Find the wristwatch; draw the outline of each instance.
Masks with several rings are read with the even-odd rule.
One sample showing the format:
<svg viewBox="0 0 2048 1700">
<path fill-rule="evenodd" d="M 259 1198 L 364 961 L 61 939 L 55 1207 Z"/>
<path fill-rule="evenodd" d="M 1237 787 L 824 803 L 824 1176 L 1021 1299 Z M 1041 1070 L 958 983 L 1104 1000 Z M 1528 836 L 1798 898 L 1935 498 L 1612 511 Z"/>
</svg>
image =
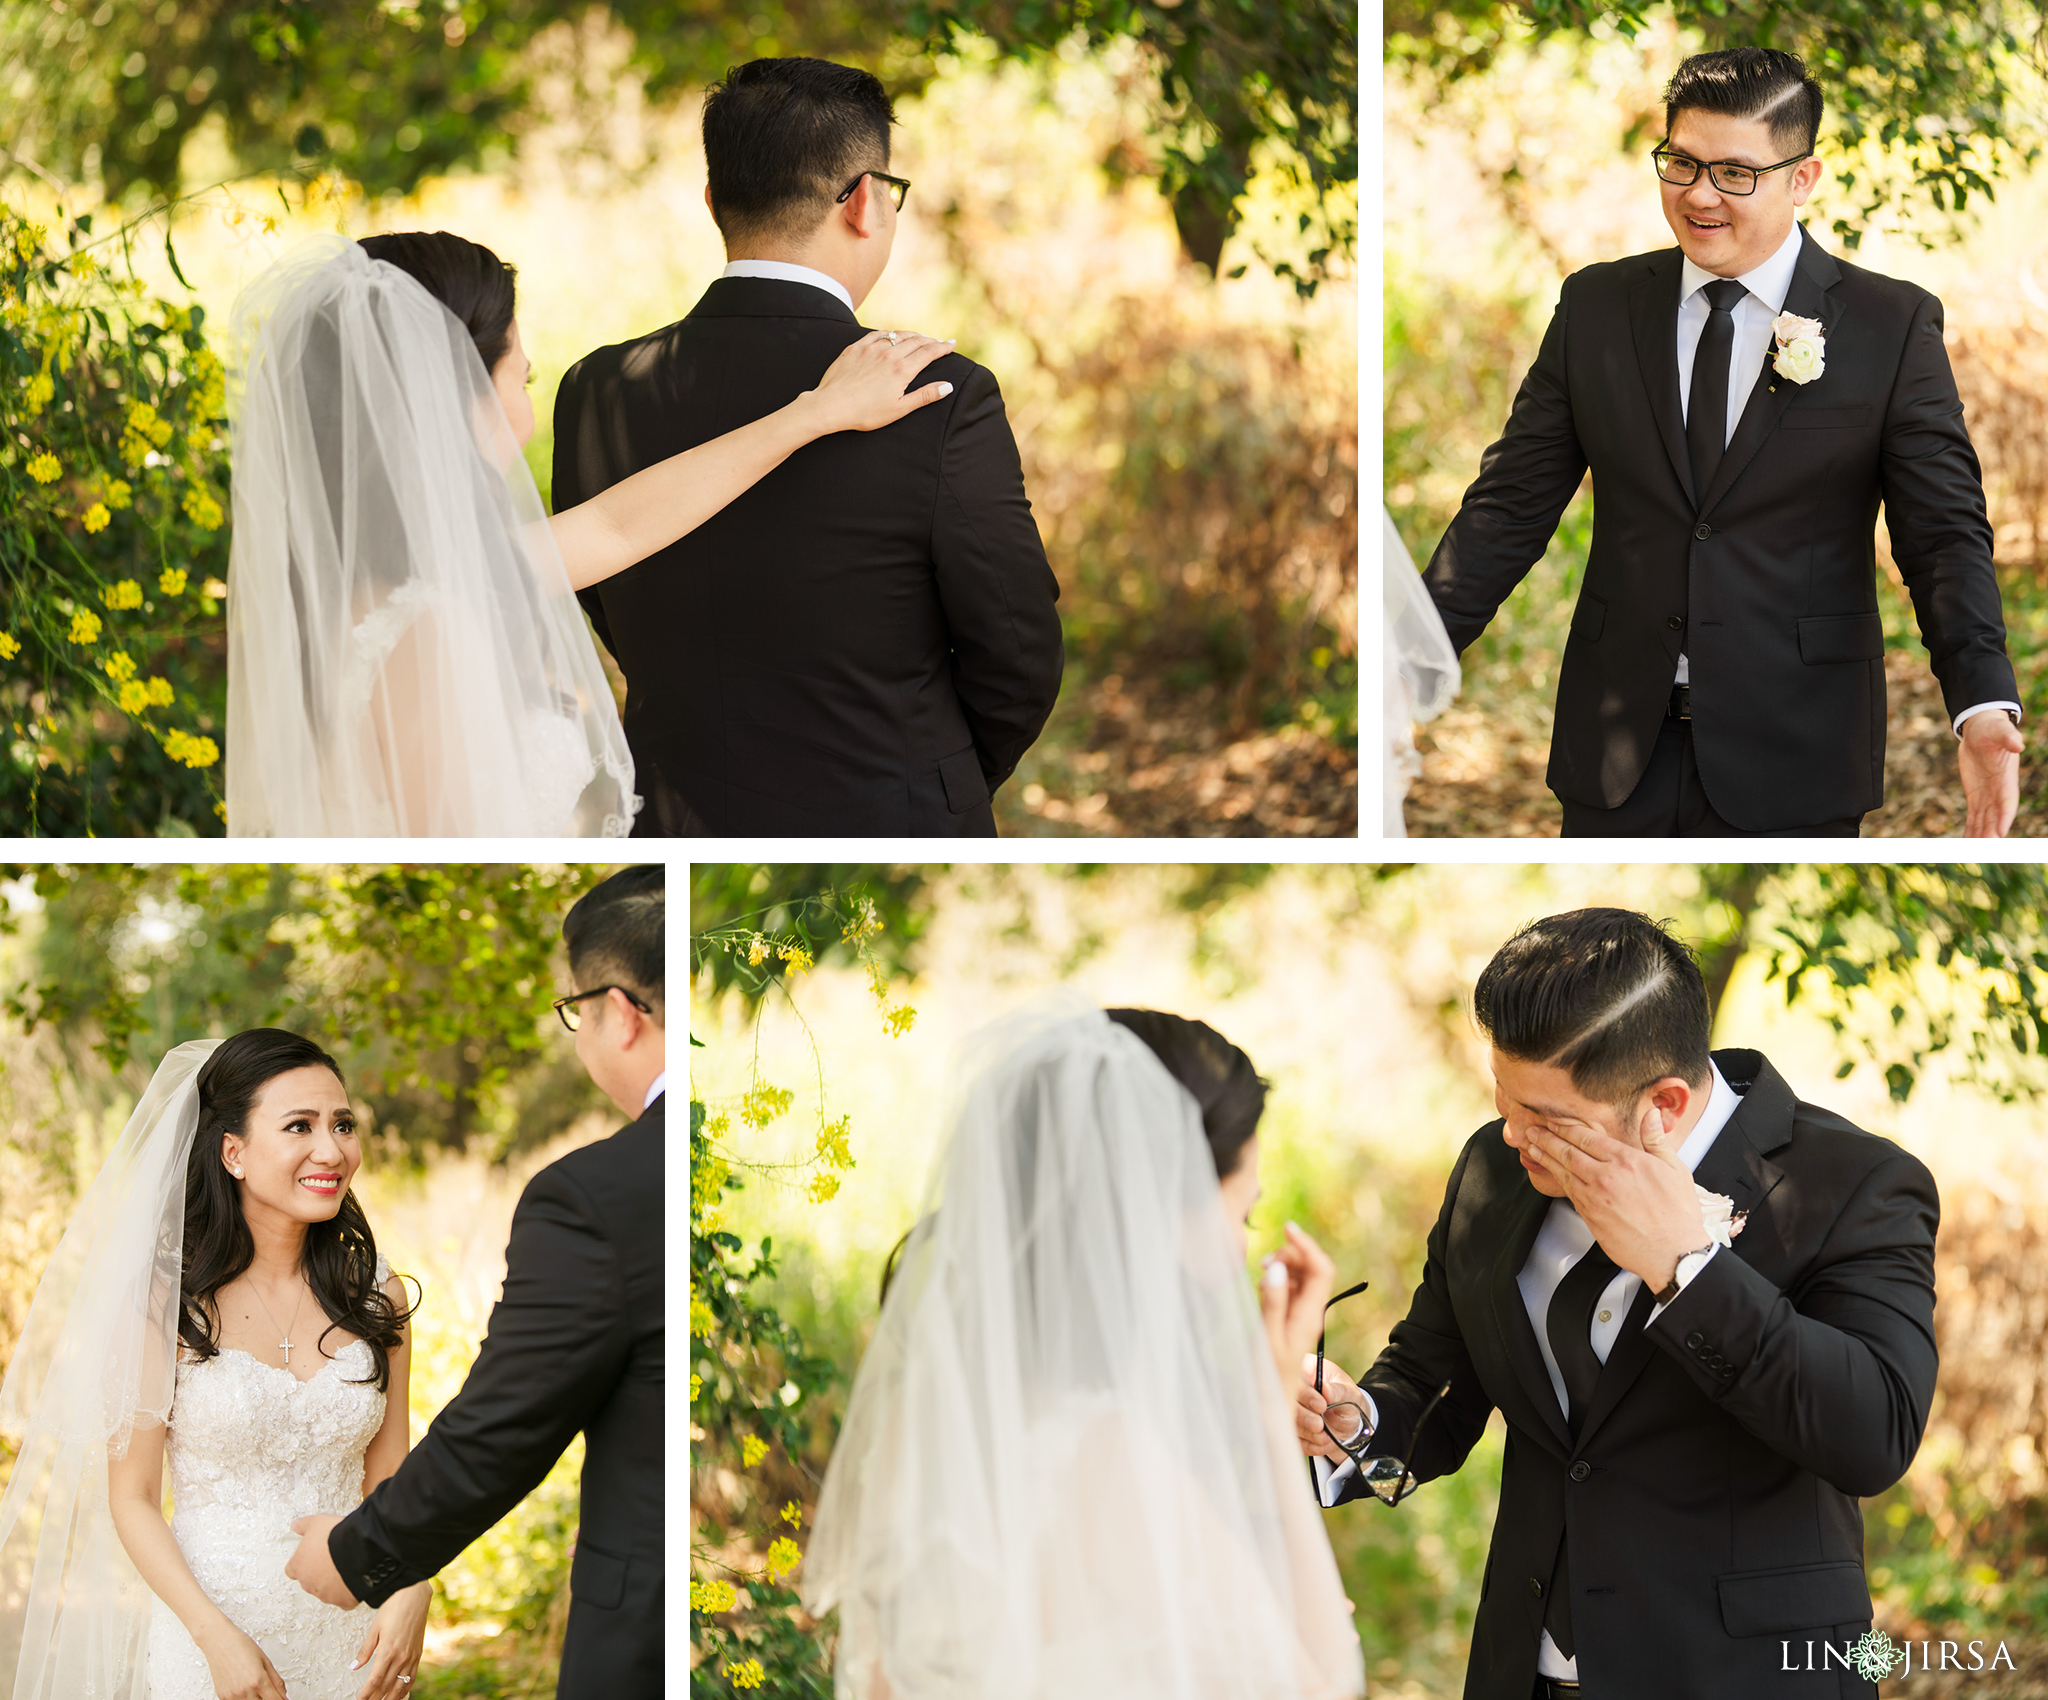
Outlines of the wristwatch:
<svg viewBox="0 0 2048 1700">
<path fill-rule="evenodd" d="M 1653 1295 L 1653 1302 L 1660 1306 L 1669 1304 L 1680 1292 L 1687 1281 L 1702 1267 L 1714 1248 L 1710 1245 L 1684 1254 L 1678 1259 L 1671 1281 Z"/>
</svg>

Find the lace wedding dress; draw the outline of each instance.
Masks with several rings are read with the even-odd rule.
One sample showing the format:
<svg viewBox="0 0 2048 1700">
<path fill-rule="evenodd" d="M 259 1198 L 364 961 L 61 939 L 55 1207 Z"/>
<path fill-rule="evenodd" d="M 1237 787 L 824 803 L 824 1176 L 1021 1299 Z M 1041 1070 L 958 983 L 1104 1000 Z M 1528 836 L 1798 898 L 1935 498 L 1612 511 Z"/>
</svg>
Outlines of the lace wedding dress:
<svg viewBox="0 0 2048 1700">
<path fill-rule="evenodd" d="M 234 1623 L 256 1641 L 276 1668 L 292 1700 L 355 1700 L 363 1674 L 350 1669 L 374 1614 L 366 1605 L 345 1612 L 319 1602 L 283 1573 L 298 1540 L 290 1521 L 312 1513 L 347 1514 L 361 1502 L 365 1451 L 383 1423 L 386 1399 L 370 1379 L 374 1358 L 359 1339 L 340 1348 L 308 1379 L 230 1348 L 203 1362 L 179 1363 L 166 1447 L 174 1502 L 172 1533 L 197 1583 Z M 205 1660 L 177 1618 L 159 1601 L 151 1615 L 148 1642 L 149 1700 L 214 1700 L 215 1688 Z M 375 1278 L 381 1287 L 390 1275 L 389 1262 L 380 1255 Z"/>
</svg>

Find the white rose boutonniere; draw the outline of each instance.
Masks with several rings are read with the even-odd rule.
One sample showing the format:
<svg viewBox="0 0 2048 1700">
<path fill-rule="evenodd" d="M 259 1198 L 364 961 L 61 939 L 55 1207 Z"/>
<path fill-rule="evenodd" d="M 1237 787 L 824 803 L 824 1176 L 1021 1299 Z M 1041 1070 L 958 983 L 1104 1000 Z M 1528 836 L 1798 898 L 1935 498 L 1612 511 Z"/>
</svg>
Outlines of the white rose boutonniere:
<svg viewBox="0 0 2048 1700">
<path fill-rule="evenodd" d="M 1702 1212 L 1703 1227 L 1712 1243 L 1724 1247 L 1731 1246 L 1733 1238 L 1740 1234 L 1746 1225 L 1748 1212 L 1733 1213 L 1733 1200 L 1729 1197 L 1695 1185 Z"/>
<path fill-rule="evenodd" d="M 1802 385 L 1822 377 L 1825 370 L 1825 343 L 1822 322 L 1788 313 L 1781 313 L 1771 323 L 1777 346 L 1773 361 L 1773 370 L 1790 381 Z"/>
</svg>

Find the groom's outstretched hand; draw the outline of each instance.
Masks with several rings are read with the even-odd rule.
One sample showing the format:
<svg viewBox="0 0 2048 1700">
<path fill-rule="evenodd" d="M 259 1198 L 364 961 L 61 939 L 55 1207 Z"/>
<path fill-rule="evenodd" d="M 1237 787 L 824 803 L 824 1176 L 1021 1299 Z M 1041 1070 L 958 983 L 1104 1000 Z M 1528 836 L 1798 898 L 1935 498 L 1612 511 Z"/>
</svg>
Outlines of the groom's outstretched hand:
<svg viewBox="0 0 2048 1700">
<path fill-rule="evenodd" d="M 289 1527 L 301 1537 L 299 1545 L 285 1567 L 285 1574 L 318 1600 L 341 1609 L 352 1609 L 357 1603 L 333 1562 L 328 1545 L 329 1532 L 342 1520 L 337 1515 L 320 1514 L 297 1517 Z"/>
<path fill-rule="evenodd" d="M 1967 804 L 1965 836 L 2000 838 L 2008 833 L 2017 811 L 2020 757 L 2024 745 L 2020 731 L 2003 710 L 1987 709 L 1964 721 L 1958 748 L 1958 762 Z"/>
<path fill-rule="evenodd" d="M 1636 1130 L 1640 1149 L 1584 1123 L 1563 1119 L 1530 1129 L 1528 1151 L 1563 1185 L 1569 1199 L 1609 1257 L 1621 1268 L 1640 1276 L 1654 1292 L 1671 1282 L 1679 1257 L 1702 1246 L 1706 1238 L 1696 1187 L 1656 1106 L 1648 1103 Z"/>
</svg>

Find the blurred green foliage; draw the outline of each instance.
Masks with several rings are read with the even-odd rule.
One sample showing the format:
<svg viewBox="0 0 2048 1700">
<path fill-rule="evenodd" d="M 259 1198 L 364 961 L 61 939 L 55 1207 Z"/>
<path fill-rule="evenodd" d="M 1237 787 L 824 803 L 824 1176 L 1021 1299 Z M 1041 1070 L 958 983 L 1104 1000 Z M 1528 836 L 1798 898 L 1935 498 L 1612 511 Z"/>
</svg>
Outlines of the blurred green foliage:
<svg viewBox="0 0 2048 1700">
<path fill-rule="evenodd" d="M 1821 84 L 1827 107 L 1822 139 L 1838 157 L 1837 174 L 1855 196 L 1854 211 L 1834 221 L 1835 234 L 1852 250 L 1871 222 L 1917 199 L 1945 212 L 1961 212 L 1973 195 L 1991 198 L 1998 178 L 2040 156 L 2040 54 L 2044 44 L 2042 10 L 2024 0 L 1994 0 L 1968 7 L 1933 6 L 1909 0 L 1726 0 L 1697 8 L 1596 0 L 1397 0 L 1385 10 L 1385 49 L 1388 62 L 1443 82 L 1486 72 L 1506 43 L 1534 38 L 1571 47 L 1600 30 L 1633 38 L 1674 18 L 1700 37 L 1700 51 L 1752 45 L 1797 53 Z M 1871 170 L 1870 153 L 1881 149 L 1889 169 Z"/>
<path fill-rule="evenodd" d="M 167 1048 L 182 1039 L 270 1024 L 289 1025 L 335 1051 L 378 1134 L 413 1153 L 459 1148 L 484 1133 L 500 1158 L 547 1142 L 598 1101 L 548 1006 L 567 976 L 558 954 L 560 921 L 573 901 L 611 870 L 600 866 L 424 865 L 330 869 L 240 865 L 158 866 L 43 864 L 0 869 L 35 894 L 45 908 L 34 954 L 0 991 L 0 1005 L 27 1033 L 48 1024 L 75 1057 L 90 1047 L 132 1092 Z M 13 906 L 0 913 L 0 931 L 19 931 L 23 913 Z"/>
<path fill-rule="evenodd" d="M 203 308 L 150 299 L 133 269 L 134 225 L 96 234 L 92 214 L 82 214 L 55 233 L 0 203 L 0 737 L 0 835 L 218 835 L 222 830 L 217 741 L 225 720 L 225 643 L 217 593 L 227 565 L 224 370 L 205 338 Z"/>
<path fill-rule="evenodd" d="M 801 52 L 860 64 L 887 74 L 895 92 L 914 92 L 932 72 L 932 57 L 970 33 L 1021 59 L 1044 55 L 1078 32 L 1092 45 L 1122 37 L 1144 42 L 1156 60 L 1159 141 L 1148 167 L 1171 197 L 1188 254 L 1213 269 L 1261 145 L 1275 146 L 1314 198 L 1301 228 L 1317 227 L 1304 266 L 1274 262 L 1306 292 L 1354 247 L 1357 104 L 1356 9 L 1340 0 L 1126 0 L 1074 9 L 1003 0 L 868 0 L 785 0 L 746 9 L 690 0 L 398 0 L 372 7 L 347 0 L 170 0 L 159 6 L 93 5 L 87 0 L 0 0 L 0 146 L 74 178 L 98 175 L 117 198 L 132 187 L 174 195 L 184 140 L 209 118 L 219 122 L 243 172 L 337 169 L 375 193 L 411 193 L 428 177 L 510 156 L 520 146 L 546 73 L 560 63 L 584 108 L 601 108 L 613 91 L 585 75 L 577 31 L 598 16 L 632 32 L 631 64 L 657 102 L 720 78 L 729 66 L 758 56 Z"/>
<path fill-rule="evenodd" d="M 756 966 L 710 945 L 707 935 L 742 924 L 762 934 L 786 934 L 802 941 L 814 962 L 843 964 L 854 960 L 857 948 L 845 939 L 846 908 L 864 898 L 873 904 L 879 928 L 869 946 L 889 975 L 906 971 L 930 912 L 927 882 L 932 869 L 881 865 L 743 864 L 696 863 L 691 868 L 691 974 L 700 995 L 715 1000 L 732 992 L 755 1004 L 773 984 L 787 984 L 789 963 L 773 954 Z"/>
</svg>

